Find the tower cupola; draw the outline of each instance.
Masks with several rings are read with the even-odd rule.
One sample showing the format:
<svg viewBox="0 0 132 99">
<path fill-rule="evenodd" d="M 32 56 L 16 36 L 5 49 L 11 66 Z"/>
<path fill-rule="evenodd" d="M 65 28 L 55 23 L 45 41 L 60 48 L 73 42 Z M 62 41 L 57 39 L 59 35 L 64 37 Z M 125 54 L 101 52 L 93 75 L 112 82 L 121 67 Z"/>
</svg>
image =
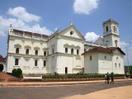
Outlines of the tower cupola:
<svg viewBox="0 0 132 99">
<path fill-rule="evenodd" d="M 103 30 L 104 44 L 105 45 L 109 47 L 120 47 L 120 43 L 119 30 L 119 23 L 112 19 L 109 19 L 104 22 L 103 23 Z"/>
</svg>

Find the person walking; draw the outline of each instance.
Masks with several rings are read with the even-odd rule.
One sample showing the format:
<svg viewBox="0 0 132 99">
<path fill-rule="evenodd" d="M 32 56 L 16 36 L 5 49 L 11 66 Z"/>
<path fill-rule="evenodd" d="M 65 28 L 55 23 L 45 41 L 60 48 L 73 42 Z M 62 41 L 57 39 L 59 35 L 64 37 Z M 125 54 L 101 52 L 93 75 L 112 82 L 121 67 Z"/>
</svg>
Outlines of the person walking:
<svg viewBox="0 0 132 99">
<path fill-rule="evenodd" d="M 105 84 L 107 83 L 107 72 L 104 76 Z"/>
<path fill-rule="evenodd" d="M 110 76 L 111 82 L 111 84 L 114 83 L 114 73 L 112 72 Z"/>
<path fill-rule="evenodd" d="M 109 84 L 110 78 L 108 71 L 107 74 L 107 84 Z"/>
</svg>

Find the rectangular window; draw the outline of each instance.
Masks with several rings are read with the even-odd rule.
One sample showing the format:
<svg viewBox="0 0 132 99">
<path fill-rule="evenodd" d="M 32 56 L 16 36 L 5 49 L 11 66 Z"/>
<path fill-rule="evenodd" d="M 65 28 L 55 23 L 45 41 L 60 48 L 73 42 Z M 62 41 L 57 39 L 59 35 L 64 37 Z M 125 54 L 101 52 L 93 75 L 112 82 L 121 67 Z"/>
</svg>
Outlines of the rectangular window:
<svg viewBox="0 0 132 99">
<path fill-rule="evenodd" d="M 72 48 L 71 50 L 71 54 L 74 54 L 74 49 Z"/>
<path fill-rule="evenodd" d="M 77 55 L 79 55 L 79 49 L 77 49 Z"/>
<path fill-rule="evenodd" d="M 29 49 L 26 49 L 26 55 L 29 55 Z"/>
<path fill-rule="evenodd" d="M 38 64 L 38 60 L 35 60 L 35 66 L 39 65 Z"/>
<path fill-rule="evenodd" d="M 44 56 L 46 56 L 46 51 L 44 51 Z"/>
<path fill-rule="evenodd" d="M 35 50 L 35 55 L 38 55 L 38 50 Z"/>
<path fill-rule="evenodd" d="M 65 48 L 65 53 L 68 53 L 68 48 Z"/>
<path fill-rule="evenodd" d="M 19 65 L 19 59 L 17 57 L 15 60 L 15 65 Z"/>
<path fill-rule="evenodd" d="M 43 61 L 43 65 L 45 68 L 46 64 L 46 60 Z"/>
</svg>

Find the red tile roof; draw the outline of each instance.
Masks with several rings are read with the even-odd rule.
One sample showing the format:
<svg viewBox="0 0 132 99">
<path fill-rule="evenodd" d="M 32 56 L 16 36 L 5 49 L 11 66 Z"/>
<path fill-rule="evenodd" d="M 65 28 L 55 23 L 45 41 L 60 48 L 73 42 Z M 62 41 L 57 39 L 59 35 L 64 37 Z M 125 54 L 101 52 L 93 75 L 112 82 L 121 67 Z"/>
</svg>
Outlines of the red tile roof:
<svg viewBox="0 0 132 99">
<path fill-rule="evenodd" d="M 93 48 L 87 51 L 82 54 L 83 55 L 87 53 L 99 52 L 100 53 L 113 53 L 113 51 L 118 50 L 119 51 L 124 55 L 126 54 L 118 47 L 106 47 L 108 48 L 100 47 L 96 47 L 94 48 Z"/>
</svg>

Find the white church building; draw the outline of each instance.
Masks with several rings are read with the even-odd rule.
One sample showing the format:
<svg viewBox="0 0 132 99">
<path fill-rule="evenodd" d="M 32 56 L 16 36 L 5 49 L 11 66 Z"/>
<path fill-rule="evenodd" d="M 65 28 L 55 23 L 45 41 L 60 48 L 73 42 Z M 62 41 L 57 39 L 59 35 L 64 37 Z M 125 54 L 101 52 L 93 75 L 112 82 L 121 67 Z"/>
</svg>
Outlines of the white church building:
<svg viewBox="0 0 132 99">
<path fill-rule="evenodd" d="M 123 58 L 125 54 L 121 49 L 120 46 L 120 38 L 119 34 L 118 27 L 119 24 L 115 21 L 111 19 L 109 19 L 103 23 L 103 29 L 104 29 L 102 37 L 99 37 L 97 41 L 93 43 L 89 43 L 85 41 L 84 37 L 80 31 L 78 31 L 76 27 L 72 24 L 71 24 L 67 27 L 65 29 L 56 31 L 56 32 L 51 35 L 47 35 L 36 33 L 20 30 L 12 28 L 9 29 L 8 39 L 7 68 L 7 72 L 11 72 L 15 68 L 21 68 L 23 72 L 23 74 L 47 74 L 51 73 L 51 74 L 55 73 L 62 74 L 69 74 L 82 72 L 87 73 L 102 73 L 113 72 L 117 74 L 124 74 L 124 65 Z"/>
</svg>

